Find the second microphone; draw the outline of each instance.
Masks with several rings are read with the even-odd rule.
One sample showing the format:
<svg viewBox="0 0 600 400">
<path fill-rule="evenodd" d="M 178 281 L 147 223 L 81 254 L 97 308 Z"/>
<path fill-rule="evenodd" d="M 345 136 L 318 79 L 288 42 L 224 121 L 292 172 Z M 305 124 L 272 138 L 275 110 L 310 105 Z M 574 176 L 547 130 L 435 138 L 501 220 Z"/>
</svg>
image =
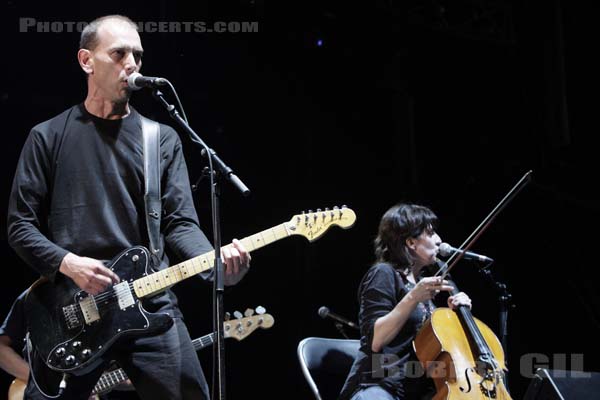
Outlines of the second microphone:
<svg viewBox="0 0 600 400">
<path fill-rule="evenodd" d="M 318 315 L 322 318 L 330 318 L 342 324 L 357 330 L 359 330 L 359 328 L 357 324 L 343 317 L 332 312 L 327 308 L 329 307 L 321 306 L 318 311 Z"/>
</svg>

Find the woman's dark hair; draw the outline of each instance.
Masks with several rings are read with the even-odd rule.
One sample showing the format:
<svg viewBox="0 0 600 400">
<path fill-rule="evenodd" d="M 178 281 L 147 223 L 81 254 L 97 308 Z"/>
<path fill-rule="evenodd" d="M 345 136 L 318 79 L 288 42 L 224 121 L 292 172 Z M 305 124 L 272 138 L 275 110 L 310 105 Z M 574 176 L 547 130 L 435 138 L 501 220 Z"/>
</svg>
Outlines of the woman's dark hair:
<svg viewBox="0 0 600 400">
<path fill-rule="evenodd" d="M 418 237 L 424 231 L 429 228 L 435 229 L 438 224 L 438 218 L 430 209 L 424 206 L 412 204 L 399 204 L 390 208 L 382 217 L 380 223 L 377 236 L 374 243 L 376 262 L 385 262 L 393 264 L 396 268 L 408 268 L 413 262 L 412 258 L 406 246 L 406 239 Z"/>
</svg>

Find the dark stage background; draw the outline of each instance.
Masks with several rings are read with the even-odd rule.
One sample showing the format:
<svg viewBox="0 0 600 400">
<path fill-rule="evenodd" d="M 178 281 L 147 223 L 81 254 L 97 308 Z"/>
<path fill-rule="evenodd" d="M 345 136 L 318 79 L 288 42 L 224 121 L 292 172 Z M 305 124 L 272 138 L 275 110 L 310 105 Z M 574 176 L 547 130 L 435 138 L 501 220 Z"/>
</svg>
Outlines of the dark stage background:
<svg viewBox="0 0 600 400">
<path fill-rule="evenodd" d="M 6 211 L 11 182 L 20 150 L 30 128 L 85 98 L 85 85 L 75 57 L 79 33 L 19 32 L 19 18 L 31 17 L 41 21 L 88 21 L 108 13 L 122 13 L 137 21 L 259 21 L 258 33 L 143 33 L 145 75 L 168 77 L 178 90 L 193 127 L 252 189 L 252 197 L 242 198 L 228 186 L 223 187 L 222 218 L 224 241 L 246 236 L 285 221 L 304 210 L 346 205 L 355 211 L 359 219 L 351 230 L 334 229 L 312 244 L 295 236 L 253 253 L 252 270 L 241 284 L 226 293 L 225 308 L 230 311 L 263 305 L 276 319 L 273 329 L 256 332 L 242 342 L 227 341 L 228 396 L 235 400 L 250 397 L 310 399 L 296 356 L 297 342 L 308 336 L 341 337 L 331 322 L 318 318 L 317 309 L 323 305 L 354 320 L 357 312 L 356 290 L 360 278 L 373 260 L 372 243 L 381 213 L 400 200 L 429 204 L 442 220 L 439 232 L 444 240 L 458 247 L 525 171 L 533 170 L 533 182 L 505 209 L 472 249 L 495 258 L 493 273 L 508 286 L 516 305 L 509 317 L 508 359 L 510 386 L 515 398 L 521 398 L 529 382 L 518 367 L 524 354 L 539 353 L 549 358 L 549 368 L 569 369 L 572 355 L 583 354 L 584 370 L 600 371 L 595 341 L 600 335 L 596 228 L 598 213 L 596 149 L 593 145 L 597 129 L 595 93 L 590 89 L 598 68 L 590 63 L 596 45 L 590 40 L 592 13 L 574 1 L 377 1 L 354 4 L 330 0 L 265 5 L 262 0 L 192 2 L 188 1 L 67 3 L 2 0 L 2 79 L 0 83 L 2 130 L 0 235 L 2 242 L 1 316 L 7 313 L 14 298 L 37 277 L 6 244 Z M 498 331 L 498 300 L 496 292 L 471 263 L 461 262 L 453 277 L 474 301 L 473 314 Z M 175 287 L 193 338 L 211 331 L 211 288 L 194 278 Z M 131 102 L 143 113 L 168 124 L 172 120 L 147 92 L 137 92 Z M 198 212 L 205 231 L 211 237 L 209 191 L 204 181 L 196 194 Z M 185 139 L 191 180 L 195 181 L 205 163 Z M 211 351 L 198 353 L 208 376 L 211 372 Z M 7 388 L 11 378 L 2 372 L 0 393 Z"/>
</svg>

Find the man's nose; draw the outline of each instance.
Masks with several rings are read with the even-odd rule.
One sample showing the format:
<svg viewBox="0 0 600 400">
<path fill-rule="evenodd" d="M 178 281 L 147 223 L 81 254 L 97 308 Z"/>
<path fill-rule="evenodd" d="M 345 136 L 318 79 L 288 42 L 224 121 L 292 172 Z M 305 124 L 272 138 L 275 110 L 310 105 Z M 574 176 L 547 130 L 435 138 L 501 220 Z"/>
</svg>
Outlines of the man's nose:
<svg viewBox="0 0 600 400">
<path fill-rule="evenodd" d="M 130 52 L 127 56 L 125 60 L 125 68 L 128 75 L 136 71 L 137 65 L 134 55 Z"/>
</svg>

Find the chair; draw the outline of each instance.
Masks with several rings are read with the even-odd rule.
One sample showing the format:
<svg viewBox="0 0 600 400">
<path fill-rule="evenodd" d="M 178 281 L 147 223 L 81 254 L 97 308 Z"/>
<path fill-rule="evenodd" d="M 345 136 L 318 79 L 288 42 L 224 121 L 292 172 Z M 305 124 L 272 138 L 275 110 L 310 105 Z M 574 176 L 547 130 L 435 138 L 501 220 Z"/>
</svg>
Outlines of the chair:
<svg viewBox="0 0 600 400">
<path fill-rule="evenodd" d="M 302 339 L 297 348 L 297 353 L 302 370 L 308 384 L 314 395 L 317 400 L 333 400 L 337 399 L 353 363 L 360 346 L 360 340 L 342 339 L 336 339 L 313 337 Z"/>
</svg>

